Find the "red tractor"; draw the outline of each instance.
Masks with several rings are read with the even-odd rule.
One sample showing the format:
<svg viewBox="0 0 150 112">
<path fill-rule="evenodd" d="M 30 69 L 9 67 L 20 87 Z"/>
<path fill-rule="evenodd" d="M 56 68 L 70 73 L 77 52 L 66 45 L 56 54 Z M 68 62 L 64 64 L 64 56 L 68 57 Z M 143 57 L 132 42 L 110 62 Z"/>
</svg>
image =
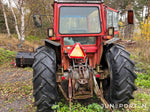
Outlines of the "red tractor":
<svg viewBox="0 0 150 112">
<path fill-rule="evenodd" d="M 52 111 L 51 107 L 56 103 L 57 99 L 57 90 L 59 89 L 67 101 L 71 101 L 75 99 L 87 99 L 93 97 L 94 92 L 108 108 L 112 112 L 112 108 L 108 104 L 128 104 L 130 99 L 134 98 L 132 95 L 136 88 L 134 82 L 137 76 L 134 72 L 134 62 L 129 59 L 130 53 L 126 51 L 124 47 L 116 43 L 119 36 L 118 11 L 107 6 L 103 4 L 103 0 L 55 0 L 53 5 L 54 9 L 53 24 L 53 28 L 48 28 L 48 39 L 45 39 L 45 46 L 38 47 L 34 56 L 33 73 L 33 95 L 35 99 L 35 103 L 38 112 L 47 112 Z M 40 16 L 34 15 L 35 25 L 39 28 L 41 25 L 41 20 Z M 133 11 L 128 11 L 128 20 L 129 24 L 133 24 Z"/>
</svg>

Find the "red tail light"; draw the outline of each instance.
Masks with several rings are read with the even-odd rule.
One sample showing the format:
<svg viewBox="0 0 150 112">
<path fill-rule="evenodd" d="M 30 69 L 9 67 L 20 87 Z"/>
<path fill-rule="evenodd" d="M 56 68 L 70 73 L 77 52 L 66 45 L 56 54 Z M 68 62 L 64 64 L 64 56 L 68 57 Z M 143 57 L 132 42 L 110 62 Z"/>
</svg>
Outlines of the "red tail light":
<svg viewBox="0 0 150 112">
<path fill-rule="evenodd" d="M 62 80 L 65 80 L 65 78 L 66 77 L 62 76 Z"/>
<path fill-rule="evenodd" d="M 98 78 L 101 76 L 98 74 L 95 76 Z"/>
</svg>

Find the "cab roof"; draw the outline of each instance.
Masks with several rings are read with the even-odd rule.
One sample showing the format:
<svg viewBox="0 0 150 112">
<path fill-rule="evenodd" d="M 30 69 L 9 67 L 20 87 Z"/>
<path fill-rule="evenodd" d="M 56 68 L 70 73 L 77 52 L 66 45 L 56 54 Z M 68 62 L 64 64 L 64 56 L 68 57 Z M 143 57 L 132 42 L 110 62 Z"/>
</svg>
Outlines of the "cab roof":
<svg viewBox="0 0 150 112">
<path fill-rule="evenodd" d="M 55 0 L 55 2 L 62 3 L 103 3 L 105 1 L 103 0 Z"/>
</svg>

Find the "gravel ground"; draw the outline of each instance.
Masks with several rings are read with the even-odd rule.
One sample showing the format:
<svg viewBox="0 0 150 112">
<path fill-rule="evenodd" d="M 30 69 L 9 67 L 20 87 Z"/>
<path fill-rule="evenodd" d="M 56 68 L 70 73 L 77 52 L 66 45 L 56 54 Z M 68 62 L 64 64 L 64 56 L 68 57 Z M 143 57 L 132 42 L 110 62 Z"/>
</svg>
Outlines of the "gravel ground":
<svg viewBox="0 0 150 112">
<path fill-rule="evenodd" d="M 11 66 L 9 64 L 1 67 L 0 68 L 0 112 L 30 112 L 28 111 L 33 112 L 33 107 L 32 86 L 32 69 L 30 68 L 15 68 Z M 32 108 L 32 110 L 28 110 L 31 108 Z"/>
</svg>

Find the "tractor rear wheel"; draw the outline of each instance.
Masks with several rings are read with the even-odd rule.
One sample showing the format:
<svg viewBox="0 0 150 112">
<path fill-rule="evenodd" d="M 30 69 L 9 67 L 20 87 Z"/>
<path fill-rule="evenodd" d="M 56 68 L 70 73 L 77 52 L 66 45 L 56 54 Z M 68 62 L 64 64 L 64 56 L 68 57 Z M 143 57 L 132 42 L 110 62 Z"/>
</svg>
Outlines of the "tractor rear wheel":
<svg viewBox="0 0 150 112">
<path fill-rule="evenodd" d="M 132 95 L 135 90 L 137 89 L 135 85 L 134 86 L 134 82 L 137 77 L 137 76 L 134 72 L 134 62 L 129 59 L 130 53 L 125 50 L 123 46 L 116 44 L 115 44 L 110 47 L 110 46 L 105 49 L 107 49 L 105 53 L 105 58 L 109 69 L 110 75 L 110 84 L 107 99 L 108 97 L 109 103 L 114 104 L 129 104 L 129 100 L 135 98 Z"/>
<path fill-rule="evenodd" d="M 54 50 L 45 46 L 41 47 L 39 47 L 36 52 L 34 56 L 33 73 L 33 94 L 35 101 L 35 106 L 37 106 L 37 112 L 52 112 L 52 110 L 51 108 L 55 103 L 57 95 L 56 90 L 56 55 Z"/>
</svg>

